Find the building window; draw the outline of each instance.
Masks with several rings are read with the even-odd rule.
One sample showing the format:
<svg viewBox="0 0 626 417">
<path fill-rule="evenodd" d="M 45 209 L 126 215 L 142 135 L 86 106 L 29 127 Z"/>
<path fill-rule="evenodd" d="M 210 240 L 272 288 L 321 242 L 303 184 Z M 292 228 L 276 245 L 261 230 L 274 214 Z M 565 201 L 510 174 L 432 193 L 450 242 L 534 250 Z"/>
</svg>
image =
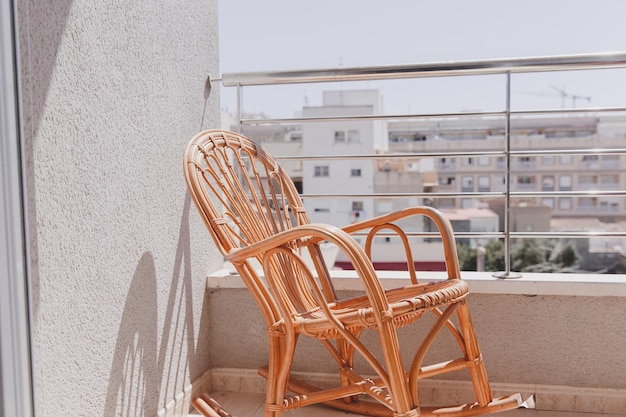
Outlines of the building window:
<svg viewBox="0 0 626 417">
<path fill-rule="evenodd" d="M 329 167 L 328 165 L 324 165 L 322 166 L 315 166 L 314 169 L 314 176 L 317 177 L 328 177 L 329 175 Z"/>
<path fill-rule="evenodd" d="M 363 211 L 363 202 L 361 201 L 353 201 L 352 204 L 352 211 L 354 212 L 359 211 Z"/>
<path fill-rule="evenodd" d="M 473 164 L 473 158 L 471 157 L 466 157 L 468 158 L 463 158 L 461 159 L 462 163 L 462 166 L 472 166 Z"/>
<path fill-rule="evenodd" d="M 535 178 L 531 176 L 518 176 L 517 179 L 517 183 L 521 185 L 531 185 L 535 183 Z"/>
<path fill-rule="evenodd" d="M 569 197 L 561 197 L 563 198 L 559 198 L 559 210 L 571 210 L 572 208 L 572 199 Z"/>
<path fill-rule="evenodd" d="M 605 168 L 615 169 L 619 168 L 620 160 L 620 155 L 604 155 L 601 157 L 602 163 L 602 167 Z"/>
<path fill-rule="evenodd" d="M 545 191 L 553 191 L 555 186 L 555 181 L 554 176 L 544 176 L 542 179 L 542 190 Z"/>
<path fill-rule="evenodd" d="M 492 179 L 488 176 L 479 176 L 478 179 L 478 187 L 479 191 L 483 192 L 487 192 L 490 191 L 490 179 Z"/>
<path fill-rule="evenodd" d="M 478 165 L 483 166 L 489 166 L 491 163 L 491 158 L 487 157 L 479 157 L 478 160 Z"/>
<path fill-rule="evenodd" d="M 559 190 L 564 191 L 571 191 L 572 187 L 572 179 L 571 175 L 563 175 L 559 176 Z"/>
<path fill-rule="evenodd" d="M 330 209 L 328 208 L 316 208 L 315 207 L 314 212 L 319 213 L 329 213 L 330 211 Z"/>
<path fill-rule="evenodd" d="M 543 197 L 541 201 L 543 205 L 547 206 L 552 209 L 554 209 L 554 198 L 552 197 Z"/>
<path fill-rule="evenodd" d="M 609 197 L 601 197 L 600 200 L 600 208 L 602 211 L 617 212 L 619 209 L 619 201 L 617 198 Z"/>
<path fill-rule="evenodd" d="M 351 177 L 361 177 L 362 174 L 361 169 L 351 169 Z"/>
<path fill-rule="evenodd" d="M 542 159 L 542 164 L 545 165 L 554 165 L 555 163 L 555 157 L 553 156 L 543 156 Z"/>
<path fill-rule="evenodd" d="M 602 186 L 605 189 L 609 189 L 613 190 L 619 188 L 619 176 L 618 174 L 615 174 L 611 175 L 603 175 L 600 177 Z"/>
<path fill-rule="evenodd" d="M 360 134 L 358 130 L 354 129 L 348 130 L 339 130 L 335 131 L 334 135 L 334 139 L 335 143 L 356 143 L 360 142 Z"/>
<path fill-rule="evenodd" d="M 462 191 L 472 191 L 474 190 L 474 186 L 473 181 L 474 181 L 473 177 L 469 176 L 463 176 L 461 180 L 461 183 Z"/>
<path fill-rule="evenodd" d="M 348 130 L 347 135 L 349 144 L 350 143 L 356 143 L 360 142 L 360 134 L 358 130 Z"/>
<path fill-rule="evenodd" d="M 563 165 L 571 165 L 572 163 L 572 156 L 570 155 L 564 155 L 560 156 L 560 164 Z"/>
<path fill-rule="evenodd" d="M 453 176 L 449 176 L 445 177 L 441 177 L 439 178 L 439 182 L 441 185 L 445 185 L 452 186 L 455 184 L 455 177 Z"/>
</svg>

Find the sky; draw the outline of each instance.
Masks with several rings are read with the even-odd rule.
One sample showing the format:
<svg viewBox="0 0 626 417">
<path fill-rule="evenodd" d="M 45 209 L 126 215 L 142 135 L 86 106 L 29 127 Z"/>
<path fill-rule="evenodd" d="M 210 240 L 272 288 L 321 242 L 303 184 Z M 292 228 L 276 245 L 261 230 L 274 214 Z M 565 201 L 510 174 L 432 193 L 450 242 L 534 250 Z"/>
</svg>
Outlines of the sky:
<svg viewBox="0 0 626 417">
<path fill-rule="evenodd" d="M 626 52 L 626 0 L 507 0 L 385 0 L 319 0 L 306 2 L 294 0 L 219 0 L 220 73 L 428 63 L 435 62 L 612 52 Z M 385 113 L 493 110 L 501 110 L 505 102 L 504 87 L 506 83 L 503 75 L 492 76 L 411 80 L 387 82 L 334 83 L 322 85 L 304 84 L 286 87 L 252 87 L 244 90 L 243 107 L 246 112 L 263 112 L 274 117 L 289 117 L 305 105 L 321 105 L 322 91 L 332 89 L 379 88 L 384 96 Z M 563 106 L 626 106 L 626 70 L 578 71 L 512 76 L 512 108 L 559 108 Z M 233 112 L 237 106 L 234 89 L 222 87 L 222 108 Z M 566 92 L 565 100 L 559 91 Z"/>
</svg>

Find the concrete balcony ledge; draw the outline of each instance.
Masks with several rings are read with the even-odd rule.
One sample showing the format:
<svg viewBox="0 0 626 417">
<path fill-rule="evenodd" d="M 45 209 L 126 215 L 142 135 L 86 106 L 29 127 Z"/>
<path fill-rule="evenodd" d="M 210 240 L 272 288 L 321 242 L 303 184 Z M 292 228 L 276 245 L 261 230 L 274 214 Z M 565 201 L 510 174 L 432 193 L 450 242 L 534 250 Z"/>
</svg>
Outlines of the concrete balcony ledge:
<svg viewBox="0 0 626 417">
<path fill-rule="evenodd" d="M 626 275 L 594 274 L 533 273 L 523 273 L 520 278 L 511 278 L 503 279 L 493 277 L 490 272 L 480 272 L 464 271 L 461 276 L 468 282 L 471 292 L 475 294 L 557 295 L 562 296 L 603 296 L 626 297 Z M 207 275 L 207 288 L 211 289 L 222 288 L 245 288 L 244 284 L 234 269 L 227 267 Z M 356 291 L 361 290 L 360 282 L 356 278 L 355 272 L 346 270 L 336 270 L 332 272 L 337 291 Z M 405 271 L 381 271 L 379 275 L 384 288 L 391 288 L 406 284 L 408 278 Z M 423 272 L 418 274 L 418 279 L 423 282 L 447 279 L 445 272 Z"/>
</svg>

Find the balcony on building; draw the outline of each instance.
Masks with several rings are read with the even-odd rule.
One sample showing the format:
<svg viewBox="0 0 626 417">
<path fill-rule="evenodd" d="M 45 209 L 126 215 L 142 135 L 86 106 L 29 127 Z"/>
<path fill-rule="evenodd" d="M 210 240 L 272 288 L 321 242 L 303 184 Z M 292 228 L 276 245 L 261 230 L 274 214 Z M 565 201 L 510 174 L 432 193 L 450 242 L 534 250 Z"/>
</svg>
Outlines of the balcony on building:
<svg viewBox="0 0 626 417">
<path fill-rule="evenodd" d="M 316 145 L 308 152 L 282 153 L 275 142 L 260 140 L 263 145 L 285 162 L 302 161 L 303 197 L 307 205 L 324 208 L 310 217 L 341 225 L 353 219 L 354 208 L 361 208 L 360 217 L 385 213 L 409 204 L 425 204 L 440 208 L 454 224 L 458 244 L 473 251 L 493 240 L 506 241 L 513 253 L 525 242 L 553 242 L 543 264 L 521 272 L 521 279 L 494 278 L 493 271 L 465 270 L 471 291 L 486 360 L 493 356 L 492 380 L 510 387 L 532 388 L 541 398 L 537 408 L 564 413 L 584 412 L 611 415 L 626 411 L 626 385 L 613 359 L 626 360 L 623 347 L 626 334 L 612 330 L 621 327 L 620 316 L 626 295 L 626 260 L 622 251 L 626 236 L 626 190 L 625 107 L 601 110 L 574 108 L 544 110 L 538 102 L 535 110 L 497 109 L 493 111 L 441 114 L 385 115 L 377 89 L 350 91 L 347 80 L 338 91 L 327 87 L 321 106 L 304 108 L 296 118 L 257 118 L 241 113 L 230 127 L 254 138 L 255 125 L 300 125 L 302 149 L 307 149 L 307 140 Z M 327 72 L 296 71 L 289 74 L 260 73 L 228 74 L 225 84 L 245 93 L 246 85 L 285 83 L 325 79 Z M 241 285 L 228 269 L 210 274 L 208 281 L 212 306 L 223 306 L 235 298 L 248 302 Z M 257 377 L 231 374 L 243 364 L 232 357 L 217 355 L 213 374 L 219 388 L 239 390 Z M 414 228 L 419 255 L 415 263 L 423 269 L 422 276 L 437 276 L 442 254 L 430 249 L 429 225 Z M 393 255 L 397 251 L 393 237 L 378 239 L 375 263 L 388 269 L 384 274 L 391 284 L 403 274 Z M 335 264 L 339 288 L 347 292 L 355 290 L 354 278 L 340 257 Z M 329 175 L 340 172 L 336 180 L 316 183 L 308 171 L 325 159 L 330 165 Z M 570 244 L 576 251 L 581 268 L 553 266 L 559 262 L 559 250 Z M 229 340 L 246 341 L 237 329 L 217 324 L 213 331 Z M 299 363 L 297 369 L 314 374 L 330 369 L 321 368 L 314 356 L 308 356 L 313 364 Z M 347 184 L 352 171 L 358 168 L 360 184 L 349 188 L 328 188 L 328 184 Z M 359 141 L 337 140 L 336 131 L 358 130 Z M 331 77 L 359 78 L 348 69 L 335 68 Z M 373 68 L 357 72 L 372 78 L 386 78 Z M 511 74 L 500 68 L 501 77 L 515 76 L 515 62 Z M 510 357 L 519 359 L 517 364 L 506 364 Z M 463 73 L 453 65 L 445 70 Z M 555 323 L 542 317 L 561 317 Z M 245 364 L 253 362 L 248 351 Z M 419 65 L 411 75 L 419 75 Z M 249 320 L 254 320 L 251 306 Z"/>
</svg>

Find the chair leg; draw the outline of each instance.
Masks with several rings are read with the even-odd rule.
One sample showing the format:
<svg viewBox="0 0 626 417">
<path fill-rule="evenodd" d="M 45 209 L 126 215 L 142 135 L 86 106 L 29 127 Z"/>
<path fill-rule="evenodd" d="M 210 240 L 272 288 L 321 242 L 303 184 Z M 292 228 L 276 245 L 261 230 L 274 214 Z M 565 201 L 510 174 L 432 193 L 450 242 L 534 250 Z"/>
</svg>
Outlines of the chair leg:
<svg viewBox="0 0 626 417">
<path fill-rule="evenodd" d="M 482 406 L 486 405 L 494 399 L 489 384 L 486 370 L 482 356 L 480 351 L 469 310 L 464 300 L 459 307 L 457 312 L 459 319 L 461 329 L 465 343 L 466 351 L 466 356 L 468 363 L 468 368 L 478 403 Z"/>
<path fill-rule="evenodd" d="M 343 361 L 342 365 L 343 369 L 339 369 L 340 383 L 343 387 L 352 384 L 352 380 L 346 375 L 345 369 L 354 370 L 354 363 L 355 351 L 353 347 L 344 339 L 341 338 L 336 340 L 337 346 L 337 350 Z M 347 403 L 358 402 L 358 395 L 343 398 L 343 401 Z"/>
<path fill-rule="evenodd" d="M 394 407 L 394 416 L 403 417 L 418 417 L 420 414 L 419 404 L 413 402 L 411 393 L 399 347 L 399 342 L 396 330 L 392 320 L 385 320 L 379 330 L 379 335 L 382 351 L 386 366 L 389 382 L 388 390 L 391 395 Z"/>
<path fill-rule="evenodd" d="M 297 335 L 290 336 L 282 334 L 269 334 L 269 358 L 267 384 L 264 417 L 281 417 L 284 409 L 284 402 L 289 381 L 289 375 L 293 359 L 297 339 Z"/>
</svg>

